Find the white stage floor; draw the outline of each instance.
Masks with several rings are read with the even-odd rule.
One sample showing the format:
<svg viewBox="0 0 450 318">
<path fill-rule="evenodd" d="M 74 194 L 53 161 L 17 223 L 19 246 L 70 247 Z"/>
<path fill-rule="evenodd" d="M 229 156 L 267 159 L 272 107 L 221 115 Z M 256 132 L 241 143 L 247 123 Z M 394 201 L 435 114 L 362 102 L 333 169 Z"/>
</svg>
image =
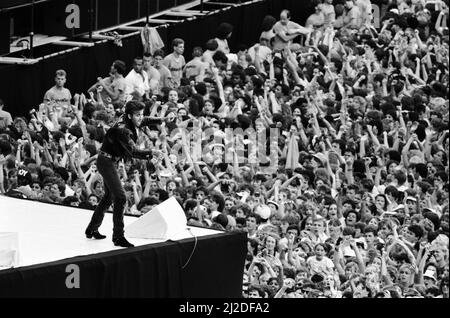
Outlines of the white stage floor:
<svg viewBox="0 0 450 318">
<path fill-rule="evenodd" d="M 19 237 L 19 249 L 20 261 L 17 267 L 33 265 L 79 256 L 100 253 L 120 249 L 120 247 L 115 247 L 112 242 L 112 214 L 107 212 L 99 231 L 108 237 L 102 240 L 87 239 L 84 233 L 85 229 L 91 218 L 93 211 L 31 201 L 11 198 L 0 195 L 0 232 L 17 232 Z M 218 231 L 194 227 L 190 227 L 192 234 L 187 231 L 179 235 L 176 240 L 190 238 L 194 235 L 198 237 L 215 234 L 223 233 Z M 163 240 L 149 239 L 139 239 L 129 238 L 130 242 L 137 246 L 163 242 Z M 125 216 L 124 221 L 126 227 L 138 218 Z"/>
</svg>

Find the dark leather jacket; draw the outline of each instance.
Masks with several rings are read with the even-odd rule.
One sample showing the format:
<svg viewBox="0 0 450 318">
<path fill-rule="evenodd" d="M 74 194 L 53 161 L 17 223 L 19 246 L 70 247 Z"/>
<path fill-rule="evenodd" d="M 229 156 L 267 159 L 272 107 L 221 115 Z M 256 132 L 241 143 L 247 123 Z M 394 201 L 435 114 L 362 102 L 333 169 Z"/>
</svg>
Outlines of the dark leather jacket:
<svg viewBox="0 0 450 318">
<path fill-rule="evenodd" d="M 106 133 L 100 150 L 109 154 L 118 159 L 122 158 L 126 160 L 133 158 L 146 159 L 151 159 L 153 152 L 152 150 L 141 150 L 136 147 L 137 136 L 138 138 L 136 129 L 130 121 L 126 120 L 121 120 L 111 127 Z M 142 126 L 146 125 L 149 120 L 148 119 L 144 119 Z"/>
</svg>

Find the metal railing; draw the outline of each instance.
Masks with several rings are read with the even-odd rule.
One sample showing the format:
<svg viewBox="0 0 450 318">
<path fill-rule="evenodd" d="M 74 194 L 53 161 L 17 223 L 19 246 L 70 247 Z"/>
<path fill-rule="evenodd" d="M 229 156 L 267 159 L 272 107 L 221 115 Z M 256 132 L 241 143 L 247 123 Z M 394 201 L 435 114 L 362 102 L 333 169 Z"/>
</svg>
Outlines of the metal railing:
<svg viewBox="0 0 450 318">
<path fill-rule="evenodd" d="M 234 2 L 226 2 L 226 0 L 219 2 L 213 2 L 209 0 L 197 0 L 152 14 L 148 14 L 149 10 L 149 0 L 146 1 L 147 4 L 145 17 L 110 27 L 100 30 L 93 30 L 94 26 L 94 0 L 90 0 L 89 21 L 89 31 L 85 34 L 78 35 L 78 38 L 88 39 L 90 42 L 84 42 L 73 40 L 68 40 L 67 37 L 51 42 L 44 43 L 65 46 L 73 46 L 73 47 L 40 57 L 34 58 L 34 45 L 33 41 L 34 35 L 34 30 L 32 26 L 31 28 L 29 44 L 30 54 L 29 58 L 23 57 L 0 57 L 0 63 L 13 64 L 22 64 L 27 65 L 37 63 L 42 60 L 71 52 L 82 47 L 89 47 L 93 46 L 97 43 L 102 43 L 116 38 L 104 34 L 113 31 L 132 31 L 119 37 L 122 39 L 134 36 L 141 32 L 142 27 L 132 25 L 144 22 L 146 23 L 159 24 L 155 28 L 165 28 L 172 24 L 179 23 L 188 20 L 192 20 L 198 17 L 217 13 L 239 5 L 245 5 L 266 0 L 261 0 L 243 1 L 238 4 Z M 32 2 L 5 9 L 3 10 L 10 10 L 30 6 L 32 7 L 31 24 L 33 27 L 34 21 L 34 12 L 33 8 L 35 4 L 52 1 L 50 0 L 32 0 Z M 204 8 L 207 3 L 219 6 L 217 10 L 206 11 Z M 183 18 L 178 20 L 173 19 L 157 19 L 162 16 L 177 16 Z M 200 6 L 200 10 L 192 10 L 192 8 Z M 157 9 L 159 6 L 159 0 L 157 2 Z"/>
</svg>

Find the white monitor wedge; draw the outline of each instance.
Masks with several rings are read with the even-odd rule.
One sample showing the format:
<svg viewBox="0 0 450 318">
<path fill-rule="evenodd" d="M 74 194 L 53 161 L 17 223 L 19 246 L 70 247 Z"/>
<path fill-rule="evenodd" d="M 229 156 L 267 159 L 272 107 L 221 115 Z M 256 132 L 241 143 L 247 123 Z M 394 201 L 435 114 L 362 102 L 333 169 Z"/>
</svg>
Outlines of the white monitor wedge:
<svg viewBox="0 0 450 318">
<path fill-rule="evenodd" d="M 155 207 L 150 211 L 138 218 L 136 221 L 125 227 L 125 235 L 130 238 L 159 239 L 167 240 L 176 238 L 181 233 L 187 230 L 187 220 L 183 209 L 175 198 L 176 197 L 171 197 Z"/>
</svg>

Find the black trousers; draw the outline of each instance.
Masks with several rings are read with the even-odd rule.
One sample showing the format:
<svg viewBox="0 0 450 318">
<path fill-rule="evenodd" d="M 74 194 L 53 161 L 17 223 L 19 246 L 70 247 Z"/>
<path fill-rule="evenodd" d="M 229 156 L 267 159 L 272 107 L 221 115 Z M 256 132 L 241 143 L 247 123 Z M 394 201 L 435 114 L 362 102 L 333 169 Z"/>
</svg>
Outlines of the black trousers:
<svg viewBox="0 0 450 318">
<path fill-rule="evenodd" d="M 124 224 L 123 217 L 126 200 L 125 192 L 122 185 L 117 171 L 115 162 L 113 160 L 103 156 L 104 155 L 99 155 L 96 163 L 98 171 L 103 178 L 105 193 L 96 208 L 87 229 L 89 231 L 93 231 L 98 230 L 102 223 L 104 217 L 105 211 L 109 208 L 112 203 L 114 203 L 113 212 L 113 239 L 125 236 L 124 235 Z"/>
</svg>

